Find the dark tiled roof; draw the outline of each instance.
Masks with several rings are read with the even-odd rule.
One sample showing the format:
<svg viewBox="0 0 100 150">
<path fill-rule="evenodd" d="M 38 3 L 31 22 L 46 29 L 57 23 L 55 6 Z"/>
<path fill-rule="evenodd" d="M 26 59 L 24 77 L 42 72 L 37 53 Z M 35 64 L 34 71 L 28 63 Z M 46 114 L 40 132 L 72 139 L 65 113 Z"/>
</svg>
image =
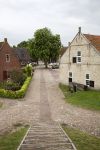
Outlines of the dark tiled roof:
<svg viewBox="0 0 100 150">
<path fill-rule="evenodd" d="M 62 47 L 60 50 L 60 56 L 62 57 L 65 52 L 66 51 L 68 47 Z"/>
<path fill-rule="evenodd" d="M 16 47 L 18 48 L 14 48 L 15 52 L 18 57 L 20 61 L 27 61 L 27 62 L 31 60 L 29 59 L 31 59 L 27 49 L 25 48 L 20 48 Z"/>
<path fill-rule="evenodd" d="M 99 52 L 100 50 L 100 36 L 96 35 L 84 34 L 84 35 L 91 43 Z"/>
</svg>

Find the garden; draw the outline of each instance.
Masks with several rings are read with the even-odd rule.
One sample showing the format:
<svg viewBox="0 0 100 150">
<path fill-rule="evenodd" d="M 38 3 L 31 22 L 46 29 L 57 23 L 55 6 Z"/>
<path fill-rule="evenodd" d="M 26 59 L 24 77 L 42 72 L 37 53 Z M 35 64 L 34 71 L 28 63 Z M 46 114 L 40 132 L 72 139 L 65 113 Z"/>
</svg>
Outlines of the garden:
<svg viewBox="0 0 100 150">
<path fill-rule="evenodd" d="M 85 91 L 81 91 L 73 92 L 73 93 L 70 91 L 68 86 L 60 83 L 59 86 L 63 93 L 65 97 L 65 101 L 73 105 L 75 105 L 79 107 L 85 108 L 87 109 L 100 111 L 100 91 L 92 90 L 88 89 L 90 90 Z"/>
<path fill-rule="evenodd" d="M 0 97 L 9 98 L 15 99 L 24 97 L 25 94 L 30 82 L 32 78 L 33 73 L 32 66 L 33 65 L 29 64 L 27 65 L 21 70 L 14 70 L 9 73 L 10 78 L 7 81 L 3 82 L 0 83 Z"/>
<path fill-rule="evenodd" d="M 78 130 L 80 129 L 73 128 L 67 125 L 68 124 L 63 124 L 62 126 L 65 131 L 71 139 L 76 147 L 77 149 L 78 150 L 100 150 L 100 138 L 89 134 L 85 132 Z"/>
</svg>

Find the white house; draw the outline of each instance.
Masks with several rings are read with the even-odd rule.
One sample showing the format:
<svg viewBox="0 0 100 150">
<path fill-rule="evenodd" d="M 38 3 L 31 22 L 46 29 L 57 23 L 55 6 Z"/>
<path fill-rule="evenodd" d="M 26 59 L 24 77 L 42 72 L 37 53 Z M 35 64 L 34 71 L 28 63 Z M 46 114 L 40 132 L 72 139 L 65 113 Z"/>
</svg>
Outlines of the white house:
<svg viewBox="0 0 100 150">
<path fill-rule="evenodd" d="M 68 47 L 66 50 L 66 51 L 61 58 L 60 63 L 60 82 L 64 83 L 65 84 L 69 85 L 70 82 L 73 82 L 89 86 L 90 87 L 96 89 L 100 89 L 100 36 L 96 35 L 85 34 L 81 33 L 81 27 L 79 27 L 79 31 L 78 32 L 74 38 L 71 43 L 69 43 Z"/>
</svg>

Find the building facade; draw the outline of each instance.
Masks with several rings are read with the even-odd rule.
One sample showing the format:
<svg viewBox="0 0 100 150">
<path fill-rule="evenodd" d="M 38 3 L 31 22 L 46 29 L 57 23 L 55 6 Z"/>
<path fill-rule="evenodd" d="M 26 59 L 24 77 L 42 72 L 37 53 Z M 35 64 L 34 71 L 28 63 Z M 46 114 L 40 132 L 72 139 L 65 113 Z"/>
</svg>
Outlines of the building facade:
<svg viewBox="0 0 100 150">
<path fill-rule="evenodd" d="M 5 38 L 3 42 L 0 42 L 0 81 L 3 81 L 8 79 L 9 77 L 9 73 L 14 70 L 18 70 L 21 69 L 22 65 L 23 66 L 22 62 L 24 62 L 24 64 L 30 62 L 30 58 L 26 51 L 27 50 L 23 50 L 18 48 L 18 50 L 16 47 L 16 50 L 10 46 L 7 40 L 7 38 Z"/>
<path fill-rule="evenodd" d="M 89 87 L 96 89 L 100 89 L 100 36 L 93 35 L 87 34 L 85 34 L 81 33 L 81 28 L 79 28 L 79 31 L 75 37 L 72 41 L 73 42 L 69 43 L 68 47 L 66 50 L 66 51 L 61 58 L 60 63 L 60 82 L 64 83 L 65 84 L 69 85 L 70 82 L 73 82 L 81 84 L 86 85 Z"/>
</svg>

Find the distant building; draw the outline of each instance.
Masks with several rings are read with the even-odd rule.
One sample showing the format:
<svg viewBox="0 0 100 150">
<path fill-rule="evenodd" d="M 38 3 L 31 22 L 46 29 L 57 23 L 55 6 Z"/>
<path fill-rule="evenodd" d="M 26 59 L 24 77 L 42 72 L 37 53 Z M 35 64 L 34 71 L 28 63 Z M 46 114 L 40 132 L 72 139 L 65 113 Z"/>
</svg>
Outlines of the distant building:
<svg viewBox="0 0 100 150">
<path fill-rule="evenodd" d="M 81 28 L 79 28 L 79 31 L 72 41 L 73 42 L 69 43 L 68 48 L 67 48 L 65 53 L 62 56 L 60 62 L 60 82 L 64 83 L 65 84 L 69 85 L 70 82 L 73 82 L 83 84 L 95 89 L 100 89 L 100 36 L 95 35 L 85 34 L 81 33 Z"/>
<path fill-rule="evenodd" d="M 6 79 L 9 78 L 9 72 L 11 72 L 13 70 L 17 70 L 21 69 L 21 67 L 29 62 L 30 62 L 30 58 L 28 53 L 26 49 L 21 49 L 17 48 L 15 49 L 10 46 L 7 41 L 7 38 L 5 38 L 3 42 L 0 42 L 0 81 L 8 80 Z"/>
<path fill-rule="evenodd" d="M 16 56 L 17 56 L 20 62 L 21 67 L 22 66 L 26 66 L 25 65 L 31 62 L 31 60 L 28 50 L 26 48 L 22 48 L 16 47 L 18 48 L 14 48 Z"/>
</svg>

